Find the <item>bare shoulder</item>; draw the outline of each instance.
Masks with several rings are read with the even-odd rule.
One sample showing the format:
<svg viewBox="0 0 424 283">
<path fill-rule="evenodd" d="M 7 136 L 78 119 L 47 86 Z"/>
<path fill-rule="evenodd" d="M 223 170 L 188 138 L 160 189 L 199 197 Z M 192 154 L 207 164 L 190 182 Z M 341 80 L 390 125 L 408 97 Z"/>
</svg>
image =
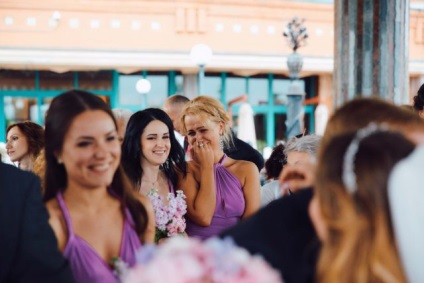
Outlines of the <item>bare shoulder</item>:
<svg viewBox="0 0 424 283">
<path fill-rule="evenodd" d="M 53 230 L 58 242 L 58 246 L 60 251 L 63 251 L 65 248 L 67 240 L 68 235 L 67 237 L 68 232 L 67 229 L 66 222 L 61 209 L 57 200 L 58 199 L 50 199 L 45 205 L 48 211 L 49 215 L 49 223 L 51 227 Z"/>
<path fill-rule="evenodd" d="M 259 173 L 257 168 L 255 164 L 249 161 L 240 160 L 236 160 L 229 158 L 228 158 L 225 165 L 226 169 L 236 177 L 237 177 L 242 185 L 243 187 L 246 182 L 246 180 L 253 178 L 259 177 Z"/>
<path fill-rule="evenodd" d="M 140 202 L 146 209 L 149 214 L 152 210 L 153 212 L 153 207 L 151 202 L 149 198 L 146 196 L 142 194 L 136 194 L 136 197 Z"/>
<path fill-rule="evenodd" d="M 63 219 L 64 220 L 62 211 L 57 200 L 58 199 L 52 199 L 47 202 L 46 203 L 45 205 L 48 211 L 50 217 L 49 220 L 50 224 L 58 222 L 60 223 Z"/>
<path fill-rule="evenodd" d="M 253 170 L 257 172 L 258 172 L 256 165 L 252 162 L 243 160 L 237 160 L 230 158 L 228 158 L 227 161 L 227 165 L 226 165 L 228 169 L 235 170 L 240 171 L 238 170 L 245 171 L 248 175 Z"/>
<path fill-rule="evenodd" d="M 193 161 L 189 161 L 188 163 L 187 161 L 187 175 L 191 175 L 197 180 L 200 173 L 200 169 L 198 164 Z"/>
</svg>

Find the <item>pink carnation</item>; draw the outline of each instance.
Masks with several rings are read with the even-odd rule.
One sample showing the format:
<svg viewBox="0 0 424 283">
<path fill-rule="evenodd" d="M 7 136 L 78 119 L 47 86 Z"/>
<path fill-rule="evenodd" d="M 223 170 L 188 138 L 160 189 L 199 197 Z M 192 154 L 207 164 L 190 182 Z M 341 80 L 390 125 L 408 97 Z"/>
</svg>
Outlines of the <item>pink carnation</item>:
<svg viewBox="0 0 424 283">
<path fill-rule="evenodd" d="M 177 237 L 173 237 L 162 244 L 154 247 L 145 247 L 140 250 L 138 256 L 141 261 L 133 268 L 129 272 L 123 280 L 123 283 L 192 283 L 196 282 L 219 283 L 281 283 L 283 282 L 278 272 L 273 269 L 259 256 L 252 256 L 245 250 L 239 247 L 235 246 L 232 240 L 213 238 L 203 242 L 195 238 Z"/>
</svg>

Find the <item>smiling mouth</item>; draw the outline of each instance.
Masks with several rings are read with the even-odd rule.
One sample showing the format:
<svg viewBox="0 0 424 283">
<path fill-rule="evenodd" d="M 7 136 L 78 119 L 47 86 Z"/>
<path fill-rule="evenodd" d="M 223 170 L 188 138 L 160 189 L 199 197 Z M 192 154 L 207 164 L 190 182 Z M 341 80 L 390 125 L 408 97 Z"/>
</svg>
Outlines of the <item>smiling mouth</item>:
<svg viewBox="0 0 424 283">
<path fill-rule="evenodd" d="M 100 165 L 95 165 L 88 167 L 94 171 L 101 172 L 108 170 L 110 166 L 110 164 L 104 164 Z"/>
</svg>

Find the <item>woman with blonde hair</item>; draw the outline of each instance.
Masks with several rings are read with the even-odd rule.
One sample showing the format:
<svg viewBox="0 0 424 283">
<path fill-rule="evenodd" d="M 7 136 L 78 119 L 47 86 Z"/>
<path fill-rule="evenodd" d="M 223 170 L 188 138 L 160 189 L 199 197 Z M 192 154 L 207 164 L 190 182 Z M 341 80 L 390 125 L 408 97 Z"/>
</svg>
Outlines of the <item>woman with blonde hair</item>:
<svg viewBox="0 0 424 283">
<path fill-rule="evenodd" d="M 235 160 L 225 155 L 223 149 L 231 145 L 232 141 L 230 122 L 223 105 L 215 99 L 204 96 L 199 96 L 187 103 L 181 116 L 182 129 L 192 147 L 191 152 L 192 160 L 188 162 L 187 176 L 181 180 L 181 186 L 187 198 L 188 216 L 186 231 L 188 235 L 204 239 L 218 234 L 225 229 L 256 212 L 260 206 L 260 189 L 259 172 L 253 162 Z"/>
<path fill-rule="evenodd" d="M 316 258 L 320 247 L 315 246 L 316 236 L 308 212 L 308 208 L 313 195 L 313 189 L 310 187 L 315 185 L 315 166 L 304 166 L 307 164 L 297 164 L 284 169 L 279 179 L 281 183 L 287 183 L 292 191 L 297 191 L 289 197 L 281 198 L 275 201 L 258 212 L 248 221 L 243 221 L 235 227 L 227 231 L 222 235 L 232 237 L 238 245 L 248 248 L 250 252 L 260 254 L 280 270 L 286 282 L 312 282 L 315 275 Z M 352 133 L 366 126 L 371 122 L 385 123 L 390 127 L 403 133 L 416 142 L 424 141 L 424 120 L 413 113 L 404 110 L 392 103 L 374 98 L 361 98 L 350 101 L 335 111 L 328 123 L 326 131 L 321 141 L 318 153 L 318 160 L 327 161 L 326 156 L 320 157 L 320 152 L 324 149 L 329 150 L 328 144 L 335 136 L 346 133 Z M 278 215 L 279 222 L 274 221 L 276 215 Z"/>
<path fill-rule="evenodd" d="M 322 244 L 317 267 L 317 282 L 353 282 L 357 283 L 378 282 L 406 282 L 405 276 L 400 261 L 391 220 L 388 202 L 388 178 L 393 167 L 401 160 L 409 155 L 414 150 L 415 145 L 401 134 L 388 131 L 383 127 L 372 124 L 354 134 L 342 134 L 329 141 L 322 150 L 317 167 L 315 187 L 315 194 L 309 208 L 311 218 Z"/>
</svg>

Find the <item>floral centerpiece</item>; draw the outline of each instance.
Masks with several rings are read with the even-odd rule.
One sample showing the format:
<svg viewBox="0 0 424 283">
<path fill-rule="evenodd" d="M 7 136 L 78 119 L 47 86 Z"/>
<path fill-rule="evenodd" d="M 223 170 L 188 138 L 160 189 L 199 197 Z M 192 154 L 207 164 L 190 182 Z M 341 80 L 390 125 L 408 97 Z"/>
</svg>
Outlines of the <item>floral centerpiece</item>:
<svg viewBox="0 0 424 283">
<path fill-rule="evenodd" d="M 140 249 L 137 255 L 137 263 L 133 268 L 126 270 L 125 274 L 121 277 L 122 283 L 199 283 L 279 283 L 283 282 L 278 272 L 270 267 L 260 256 L 251 256 L 246 250 L 236 246 L 230 238 L 225 239 L 213 238 L 207 240 L 203 242 L 194 238 L 180 237 L 173 237 L 162 244 L 157 246 L 145 246 Z"/>
<path fill-rule="evenodd" d="M 155 241 L 158 242 L 160 239 L 165 238 L 179 234 L 184 233 L 186 228 L 186 224 L 184 216 L 187 211 L 187 205 L 185 199 L 186 198 L 184 194 L 181 190 L 177 190 L 176 194 L 170 193 L 167 194 L 168 205 L 165 205 L 162 198 L 158 193 L 157 189 L 153 189 L 147 194 L 154 208 L 156 225 Z"/>
</svg>

